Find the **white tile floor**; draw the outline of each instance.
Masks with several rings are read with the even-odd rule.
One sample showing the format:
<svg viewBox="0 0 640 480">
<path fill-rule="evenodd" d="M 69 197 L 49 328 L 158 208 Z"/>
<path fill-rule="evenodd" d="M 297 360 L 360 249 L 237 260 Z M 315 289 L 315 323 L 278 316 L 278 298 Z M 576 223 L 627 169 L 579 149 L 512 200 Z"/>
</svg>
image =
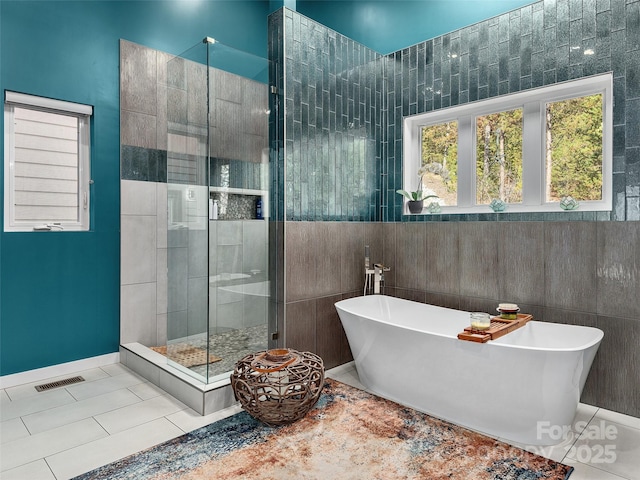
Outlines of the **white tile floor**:
<svg viewBox="0 0 640 480">
<path fill-rule="evenodd" d="M 85 382 L 41 393 L 36 392 L 33 383 L 0 390 L 0 477 L 4 480 L 60 480 L 67 479 L 180 435 L 240 411 L 237 406 L 203 417 L 121 365 L 117 364 L 80 372 Z M 640 419 L 581 404 L 574 423 L 582 432 L 570 432 L 564 442 L 551 448 L 529 448 L 534 452 L 574 466 L 571 480 L 640 480 Z M 355 367 L 350 364 L 326 372 L 328 376 L 362 389 Z M 57 378 L 37 383 L 47 383 Z"/>
</svg>

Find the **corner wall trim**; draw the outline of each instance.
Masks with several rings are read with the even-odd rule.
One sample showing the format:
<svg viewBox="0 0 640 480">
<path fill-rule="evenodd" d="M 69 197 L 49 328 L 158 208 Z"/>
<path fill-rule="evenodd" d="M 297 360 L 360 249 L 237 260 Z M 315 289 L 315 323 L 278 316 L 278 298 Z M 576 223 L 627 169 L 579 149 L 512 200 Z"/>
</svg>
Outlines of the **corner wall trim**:
<svg viewBox="0 0 640 480">
<path fill-rule="evenodd" d="M 113 364 L 120 362 L 120 356 L 119 352 L 112 353 L 88 358 L 56 365 L 3 376 L 0 377 L 0 388 L 7 388 L 28 383 L 37 382 L 59 376 L 63 376 L 76 373 L 85 370 Z"/>
</svg>

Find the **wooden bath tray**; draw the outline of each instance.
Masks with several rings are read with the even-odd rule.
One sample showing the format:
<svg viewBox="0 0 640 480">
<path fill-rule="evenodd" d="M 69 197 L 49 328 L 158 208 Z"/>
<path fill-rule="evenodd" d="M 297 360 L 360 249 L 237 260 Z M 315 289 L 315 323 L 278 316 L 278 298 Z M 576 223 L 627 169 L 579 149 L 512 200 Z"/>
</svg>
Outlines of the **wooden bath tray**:
<svg viewBox="0 0 640 480">
<path fill-rule="evenodd" d="M 491 317 L 491 323 L 489 329 L 481 331 L 475 330 L 471 327 L 464 328 L 464 332 L 457 334 L 458 339 L 476 342 L 480 343 L 484 343 L 490 340 L 494 340 L 511 332 L 525 325 L 530 320 L 533 318 L 531 314 L 517 314 L 517 318 L 514 320 L 509 320 L 498 317 Z"/>
</svg>

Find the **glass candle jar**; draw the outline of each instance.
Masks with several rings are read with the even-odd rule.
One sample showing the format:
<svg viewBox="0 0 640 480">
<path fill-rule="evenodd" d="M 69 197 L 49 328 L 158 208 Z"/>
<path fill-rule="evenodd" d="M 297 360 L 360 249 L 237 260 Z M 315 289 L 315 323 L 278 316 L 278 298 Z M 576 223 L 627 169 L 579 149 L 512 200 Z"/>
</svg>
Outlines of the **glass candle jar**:
<svg viewBox="0 0 640 480">
<path fill-rule="evenodd" d="M 501 318 L 511 320 L 517 320 L 517 315 L 520 309 L 517 304 L 505 303 L 500 303 L 498 307 L 498 311 L 500 314 Z"/>
<path fill-rule="evenodd" d="M 473 330 L 486 330 L 490 328 L 490 316 L 488 313 L 480 312 L 471 312 L 470 315 L 470 320 L 471 326 Z"/>
</svg>

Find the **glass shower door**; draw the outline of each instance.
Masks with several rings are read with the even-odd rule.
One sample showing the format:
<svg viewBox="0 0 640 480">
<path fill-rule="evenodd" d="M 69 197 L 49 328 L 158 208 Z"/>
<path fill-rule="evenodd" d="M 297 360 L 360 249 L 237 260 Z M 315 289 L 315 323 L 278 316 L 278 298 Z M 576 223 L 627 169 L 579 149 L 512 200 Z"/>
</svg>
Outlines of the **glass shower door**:
<svg viewBox="0 0 640 480">
<path fill-rule="evenodd" d="M 271 152 L 269 146 L 269 128 L 270 112 L 269 61 L 234 49 L 208 38 L 167 63 L 168 88 L 167 95 L 168 266 L 167 358 L 172 365 L 208 383 L 227 377 L 235 362 L 244 355 L 267 347 L 269 310 L 268 171 Z"/>
<path fill-rule="evenodd" d="M 208 253 L 208 168 L 209 122 L 207 80 L 207 49 L 205 44 L 199 44 L 167 62 L 167 190 L 168 220 L 167 243 L 168 286 L 167 299 L 167 358 L 171 365 L 206 382 L 207 346 L 209 332 L 207 319 Z"/>
</svg>

